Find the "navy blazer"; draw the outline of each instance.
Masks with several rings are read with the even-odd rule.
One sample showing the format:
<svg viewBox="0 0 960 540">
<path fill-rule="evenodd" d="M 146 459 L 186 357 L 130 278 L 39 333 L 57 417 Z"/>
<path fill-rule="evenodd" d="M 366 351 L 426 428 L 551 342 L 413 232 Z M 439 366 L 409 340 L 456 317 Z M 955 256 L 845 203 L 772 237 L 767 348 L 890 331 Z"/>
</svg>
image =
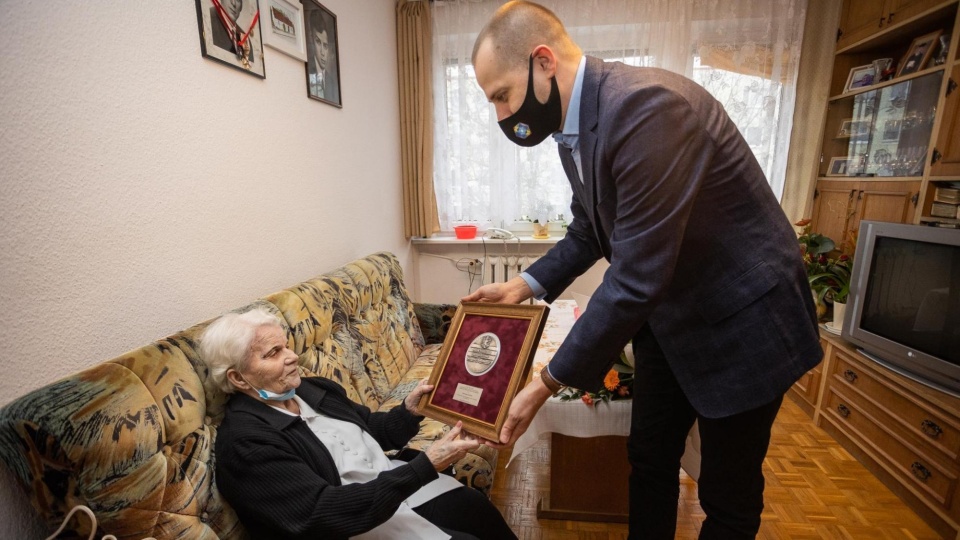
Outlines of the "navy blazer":
<svg viewBox="0 0 960 540">
<path fill-rule="evenodd" d="M 579 141 L 583 175 L 582 183 L 570 151 L 560 145 L 560 156 L 573 189 L 572 218 L 566 236 L 526 271 L 546 289 L 549 303 L 602 256 L 611 264 L 590 302 L 590 309 L 580 317 L 550 363 L 551 374 L 563 384 L 596 391 L 620 350 L 648 322 L 675 376 L 694 408 L 705 417 L 723 417 L 755 408 L 776 399 L 822 358 L 813 301 L 800 258 L 797 236 L 778 203 L 754 155 L 721 104 L 695 82 L 662 69 L 632 67 L 587 56 L 581 99 Z"/>
</svg>

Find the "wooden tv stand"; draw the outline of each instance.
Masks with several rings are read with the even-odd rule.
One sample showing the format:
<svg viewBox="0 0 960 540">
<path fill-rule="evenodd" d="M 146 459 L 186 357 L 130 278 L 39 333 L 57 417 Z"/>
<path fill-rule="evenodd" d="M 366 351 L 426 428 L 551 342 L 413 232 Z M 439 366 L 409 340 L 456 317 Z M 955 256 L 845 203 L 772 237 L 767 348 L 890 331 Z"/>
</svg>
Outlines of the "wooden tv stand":
<svg viewBox="0 0 960 540">
<path fill-rule="evenodd" d="M 821 341 L 825 354 L 823 362 L 805 375 L 788 393 L 816 422 L 944 538 L 960 538 L 960 417 L 960 399 L 913 381 L 882 366 L 862 355 L 852 345 L 838 337 L 821 330 Z"/>
</svg>

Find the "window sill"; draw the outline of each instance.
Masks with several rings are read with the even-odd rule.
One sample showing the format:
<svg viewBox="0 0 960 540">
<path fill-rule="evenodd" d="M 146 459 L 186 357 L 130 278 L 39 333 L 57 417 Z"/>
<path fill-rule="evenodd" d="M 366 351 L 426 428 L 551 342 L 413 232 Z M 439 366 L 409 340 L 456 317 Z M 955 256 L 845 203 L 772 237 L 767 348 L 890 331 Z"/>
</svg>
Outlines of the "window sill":
<svg viewBox="0 0 960 540">
<path fill-rule="evenodd" d="M 478 245 L 486 244 L 499 245 L 505 244 L 509 245 L 516 244 L 526 245 L 533 244 L 554 244 L 564 237 L 561 235 L 553 236 L 543 239 L 534 238 L 528 235 L 519 235 L 514 238 L 508 239 L 493 239 L 481 236 L 478 236 L 472 239 L 458 239 L 454 235 L 442 233 L 428 238 L 414 238 L 411 240 L 413 244 L 436 245 L 451 245 L 455 244 Z"/>
</svg>

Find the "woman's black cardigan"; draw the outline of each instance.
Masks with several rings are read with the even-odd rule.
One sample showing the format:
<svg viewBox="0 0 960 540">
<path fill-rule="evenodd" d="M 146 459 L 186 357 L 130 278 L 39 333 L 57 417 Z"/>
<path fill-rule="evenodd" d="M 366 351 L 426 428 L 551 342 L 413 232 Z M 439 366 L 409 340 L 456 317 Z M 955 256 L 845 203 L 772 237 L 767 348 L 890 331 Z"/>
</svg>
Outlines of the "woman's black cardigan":
<svg viewBox="0 0 960 540">
<path fill-rule="evenodd" d="M 224 420 L 218 430 L 215 446 L 217 487 L 231 505 L 253 538 L 347 538 L 370 530 L 390 518 L 402 502 L 424 485 L 437 478 L 438 474 L 425 454 L 418 455 L 406 465 L 381 473 L 371 482 L 341 485 L 339 474 L 329 452 L 300 417 L 287 415 L 245 394 L 237 393 L 229 400 Z M 369 433 L 386 450 L 402 448 L 417 432 L 422 417 L 413 415 L 402 404 L 387 412 L 371 412 L 368 408 L 350 401 L 341 387 L 331 380 L 319 378 L 303 378 L 296 394 L 317 411 L 334 418 L 354 423 Z"/>
</svg>

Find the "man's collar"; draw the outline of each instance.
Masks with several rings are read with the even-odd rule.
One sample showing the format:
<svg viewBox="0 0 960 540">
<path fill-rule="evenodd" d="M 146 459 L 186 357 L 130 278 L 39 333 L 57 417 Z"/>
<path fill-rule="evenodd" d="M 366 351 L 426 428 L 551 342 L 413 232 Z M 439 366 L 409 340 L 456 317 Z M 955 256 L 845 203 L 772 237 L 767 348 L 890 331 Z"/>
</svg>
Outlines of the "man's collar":
<svg viewBox="0 0 960 540">
<path fill-rule="evenodd" d="M 579 134 L 579 127 L 581 98 L 581 94 L 583 83 L 586 64 L 586 56 L 582 56 L 579 63 L 566 113 L 562 131 L 553 134 L 554 139 L 557 143 L 570 147 L 574 147 Z"/>
<path fill-rule="evenodd" d="M 562 132 L 565 135 L 579 135 L 579 130 L 581 95 L 582 88 L 586 63 L 586 56 L 582 56 L 579 63 L 567 110 Z"/>
</svg>

